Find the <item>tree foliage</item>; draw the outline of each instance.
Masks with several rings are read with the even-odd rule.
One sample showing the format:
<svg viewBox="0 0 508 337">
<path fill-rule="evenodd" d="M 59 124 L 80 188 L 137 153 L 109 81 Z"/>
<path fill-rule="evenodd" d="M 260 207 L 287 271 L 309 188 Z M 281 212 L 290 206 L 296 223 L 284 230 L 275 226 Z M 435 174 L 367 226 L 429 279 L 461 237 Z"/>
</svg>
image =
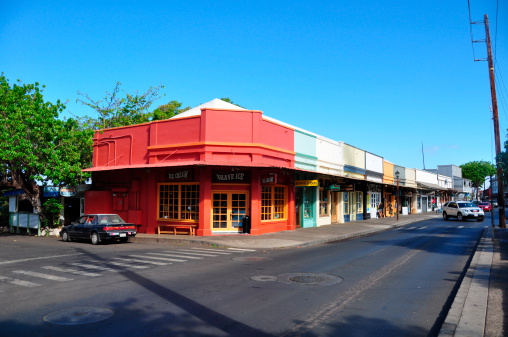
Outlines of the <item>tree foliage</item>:
<svg viewBox="0 0 508 337">
<path fill-rule="evenodd" d="M 96 100 L 92 99 L 89 95 L 79 92 L 77 93 L 85 98 L 76 101 L 91 108 L 98 114 L 98 118 L 88 117 L 84 117 L 85 124 L 95 130 L 124 126 L 143 123 L 153 120 L 153 114 L 149 110 L 154 101 L 162 97 L 159 93 L 163 86 L 151 87 L 142 94 L 137 93 L 133 94 L 125 93 L 125 97 L 121 97 L 123 90 L 120 89 L 121 83 L 117 82 L 112 92 L 106 92 L 106 94 L 102 99 Z M 162 109 L 157 116 L 161 119 L 169 109 L 161 108 L 162 106 L 157 109 Z"/>
<path fill-rule="evenodd" d="M 496 170 L 495 166 L 491 163 L 484 161 L 472 161 L 474 162 L 469 162 L 459 166 L 462 168 L 462 174 L 463 178 L 471 180 L 473 187 L 478 188 L 484 184 L 486 177 L 496 174 Z"/>
<path fill-rule="evenodd" d="M 81 183 L 87 178 L 87 174 L 82 173 L 82 169 L 90 166 L 92 153 L 92 130 L 84 129 L 76 119 L 59 120 L 59 115 L 66 107 L 59 101 L 55 104 L 44 100 L 42 92 L 45 87 L 38 84 L 23 84 L 19 81 L 11 85 L 2 73 L 0 79 L 0 189 L 23 189 L 25 193 L 25 198 L 29 200 L 38 213 L 44 218 L 40 201 L 40 185 L 75 185 Z"/>
</svg>

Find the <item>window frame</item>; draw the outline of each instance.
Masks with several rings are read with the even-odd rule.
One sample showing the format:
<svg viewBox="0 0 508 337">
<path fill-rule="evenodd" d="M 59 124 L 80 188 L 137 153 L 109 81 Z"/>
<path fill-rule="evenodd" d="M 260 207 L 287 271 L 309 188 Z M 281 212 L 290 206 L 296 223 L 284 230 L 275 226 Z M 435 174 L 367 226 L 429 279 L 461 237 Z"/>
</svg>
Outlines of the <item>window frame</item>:
<svg viewBox="0 0 508 337">
<path fill-rule="evenodd" d="M 286 221 L 288 217 L 287 206 L 288 194 L 288 190 L 287 186 L 283 185 L 266 185 L 261 187 L 261 211 L 260 215 L 261 219 L 261 222 L 272 221 Z M 280 198 L 282 192 L 284 198 Z M 282 191 L 278 191 L 277 189 L 282 189 Z M 269 188 L 269 192 L 265 190 Z M 265 201 L 269 201 L 268 205 Z M 280 207 L 282 207 L 282 211 L 280 211 Z"/>
<path fill-rule="evenodd" d="M 324 189 L 325 188 L 320 188 L 319 193 L 319 216 L 321 217 L 325 217 L 330 216 L 330 206 L 329 208 L 330 202 L 330 195 L 329 191 Z M 322 210 L 324 210 L 324 213 L 322 213 Z"/>
<path fill-rule="evenodd" d="M 157 188 L 157 202 L 156 217 L 158 221 L 182 222 L 197 223 L 199 222 L 200 188 L 200 183 L 195 183 L 184 182 L 182 183 L 158 183 Z M 161 190 L 162 186 L 176 187 L 178 188 L 178 193 L 177 197 L 173 197 L 161 198 L 162 197 L 161 193 L 166 192 L 166 193 L 175 192 L 170 190 L 166 191 Z M 182 186 L 196 186 L 197 188 L 182 191 Z M 195 196 L 187 197 L 183 197 L 183 193 L 195 193 Z M 192 210 L 184 210 L 183 207 L 192 207 Z M 176 204 L 171 204 L 172 200 L 177 200 Z M 176 217 L 169 217 L 174 213 L 176 213 Z M 162 199 L 167 200 L 167 203 L 163 203 Z M 165 212 L 168 217 L 163 217 Z M 181 218 L 183 213 L 186 218 Z M 166 206 L 166 210 L 162 210 L 164 206 Z M 189 200 L 194 202 L 189 203 Z"/>
</svg>

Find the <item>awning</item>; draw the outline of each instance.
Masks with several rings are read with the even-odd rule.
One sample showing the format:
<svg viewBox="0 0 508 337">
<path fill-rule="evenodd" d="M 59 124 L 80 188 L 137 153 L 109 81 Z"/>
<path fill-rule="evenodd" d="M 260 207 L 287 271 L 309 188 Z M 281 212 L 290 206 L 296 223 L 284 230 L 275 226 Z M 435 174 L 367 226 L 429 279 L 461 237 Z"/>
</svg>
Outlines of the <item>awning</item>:
<svg viewBox="0 0 508 337">
<path fill-rule="evenodd" d="M 3 191 L 3 196 L 14 196 L 23 194 L 26 192 L 22 189 L 17 189 L 15 190 Z"/>
<path fill-rule="evenodd" d="M 436 184 L 427 183 L 417 182 L 417 187 L 422 189 L 437 190 L 447 190 L 447 189 L 443 187 Z"/>
</svg>

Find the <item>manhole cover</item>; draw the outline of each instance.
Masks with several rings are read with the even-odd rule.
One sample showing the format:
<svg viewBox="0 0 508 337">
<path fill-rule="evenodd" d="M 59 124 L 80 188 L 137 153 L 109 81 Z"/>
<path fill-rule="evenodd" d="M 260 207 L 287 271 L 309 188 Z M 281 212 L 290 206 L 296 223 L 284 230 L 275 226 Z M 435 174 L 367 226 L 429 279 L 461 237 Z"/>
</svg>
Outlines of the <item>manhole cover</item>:
<svg viewBox="0 0 508 337">
<path fill-rule="evenodd" d="M 263 261 L 267 261 L 272 260 L 272 258 L 264 257 L 234 257 L 236 258 L 232 258 L 232 260 L 242 262 L 249 262 L 256 261 L 254 262 Z"/>
<path fill-rule="evenodd" d="M 317 286 L 322 286 L 336 284 L 342 282 L 343 279 L 340 277 L 335 275 L 322 273 L 292 273 L 288 274 L 282 274 L 277 277 L 277 281 L 288 284 L 295 284 Z"/>
<path fill-rule="evenodd" d="M 44 321 L 54 324 L 63 325 L 75 325 L 92 323 L 100 321 L 110 317 L 115 313 L 111 310 L 106 308 L 82 307 L 78 307 L 76 308 L 66 309 L 49 314 L 44 317 Z"/>
<path fill-rule="evenodd" d="M 254 276 L 250 278 L 255 281 L 277 281 L 277 277 L 275 276 Z"/>
</svg>

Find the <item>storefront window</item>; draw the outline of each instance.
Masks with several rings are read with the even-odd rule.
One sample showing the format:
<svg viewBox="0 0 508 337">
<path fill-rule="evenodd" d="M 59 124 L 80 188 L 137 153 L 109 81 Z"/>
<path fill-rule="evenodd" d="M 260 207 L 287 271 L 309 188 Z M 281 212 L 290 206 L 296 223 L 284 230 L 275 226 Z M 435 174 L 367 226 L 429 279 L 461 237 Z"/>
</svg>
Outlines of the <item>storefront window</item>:
<svg viewBox="0 0 508 337">
<path fill-rule="evenodd" d="M 319 215 L 322 216 L 328 216 L 329 214 L 329 204 L 328 191 L 321 189 L 320 192 L 320 202 Z"/>
<path fill-rule="evenodd" d="M 186 220 L 199 221 L 199 184 L 159 184 L 158 213 L 158 219 L 163 220 Z"/>
<path fill-rule="evenodd" d="M 363 213 L 363 192 L 355 192 L 356 202 L 356 209 L 357 213 Z"/>
<path fill-rule="evenodd" d="M 371 209 L 376 209 L 381 201 L 381 194 L 376 192 L 375 193 L 371 193 L 370 206 Z"/>
<path fill-rule="evenodd" d="M 286 190 L 287 190 L 285 186 L 263 186 L 262 189 L 261 212 L 261 220 L 275 220 L 286 219 Z"/>
</svg>

